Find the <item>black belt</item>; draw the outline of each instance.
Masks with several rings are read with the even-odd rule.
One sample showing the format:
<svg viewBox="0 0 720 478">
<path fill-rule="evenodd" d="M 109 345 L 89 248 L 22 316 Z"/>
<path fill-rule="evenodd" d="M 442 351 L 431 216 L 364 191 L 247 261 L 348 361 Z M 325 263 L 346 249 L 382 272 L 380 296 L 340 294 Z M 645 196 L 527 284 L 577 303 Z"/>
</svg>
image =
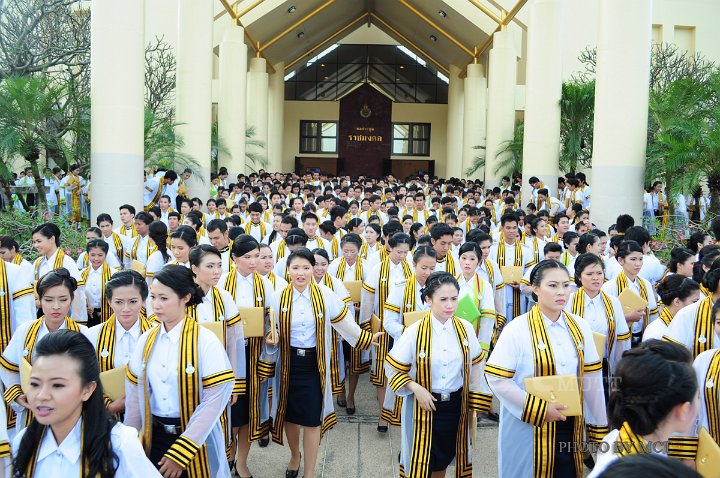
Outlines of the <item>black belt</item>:
<svg viewBox="0 0 720 478">
<path fill-rule="evenodd" d="M 309 348 L 305 348 L 291 347 L 291 354 L 303 357 L 310 355 L 315 355 L 316 353 L 316 349 L 315 347 Z"/>
<path fill-rule="evenodd" d="M 438 393 L 433 392 L 432 395 L 434 397 L 439 401 L 444 402 L 448 402 L 457 400 L 461 398 L 462 388 L 454 392 Z"/>
<path fill-rule="evenodd" d="M 162 429 L 166 434 L 175 435 L 182 435 L 183 429 L 180 424 L 180 419 L 178 418 L 159 417 L 152 415 L 152 421 L 153 425 L 158 427 Z"/>
</svg>

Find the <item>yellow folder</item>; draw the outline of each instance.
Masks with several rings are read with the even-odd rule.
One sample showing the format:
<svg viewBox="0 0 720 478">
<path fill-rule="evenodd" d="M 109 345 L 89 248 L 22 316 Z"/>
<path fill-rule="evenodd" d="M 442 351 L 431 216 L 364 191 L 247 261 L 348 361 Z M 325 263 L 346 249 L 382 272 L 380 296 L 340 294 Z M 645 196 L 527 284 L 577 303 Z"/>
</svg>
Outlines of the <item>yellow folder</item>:
<svg viewBox="0 0 720 478">
<path fill-rule="evenodd" d="M 353 281 L 345 281 L 344 284 L 348 291 L 350 295 L 351 300 L 355 303 L 359 303 L 361 300 L 362 281 L 357 280 Z"/>
<path fill-rule="evenodd" d="M 420 311 L 408 312 L 403 314 L 403 323 L 406 328 L 418 321 L 422 319 L 428 312 L 423 310 L 424 311 Z"/>
<path fill-rule="evenodd" d="M 597 332 L 593 332 L 593 338 L 599 357 L 601 360 L 604 358 L 605 350 L 606 339 L 606 335 Z"/>
<path fill-rule="evenodd" d="M 504 283 L 509 284 L 518 284 L 521 282 L 523 275 L 523 267 L 519 266 L 501 266 L 500 268 Z"/>
<path fill-rule="evenodd" d="M 627 314 L 635 311 L 644 309 L 648 306 L 648 302 L 630 288 L 627 288 L 619 294 L 618 298 L 622 305 L 624 313 Z"/>
<path fill-rule="evenodd" d="M 141 262 L 136 260 L 132 260 L 131 269 L 132 270 L 136 271 L 142 275 L 144 278 L 146 275 L 146 265 Z"/>
<path fill-rule="evenodd" d="M 199 324 L 214 333 L 220 342 L 225 346 L 225 333 L 226 323 L 223 321 L 214 321 L 210 322 L 208 321 L 206 322 L 199 322 Z"/>
<path fill-rule="evenodd" d="M 126 374 L 125 367 L 119 367 L 100 373 L 100 380 L 105 394 L 113 401 L 125 396 L 125 382 Z"/>
<path fill-rule="evenodd" d="M 371 319 L 371 329 L 373 334 L 380 332 L 382 329 L 382 324 L 380 318 L 376 316 L 378 315 L 372 314 Z"/>
<path fill-rule="evenodd" d="M 253 337 L 264 337 L 265 333 L 264 328 L 264 307 L 251 307 L 249 308 L 239 308 L 239 313 L 243 327 L 244 338 Z"/>
<path fill-rule="evenodd" d="M 720 467 L 720 446 L 714 441 L 712 437 L 705 428 L 701 428 L 699 434 L 698 446 L 695 464 L 697 472 L 704 478 L 717 478 Z"/>
<path fill-rule="evenodd" d="M 273 308 L 269 308 L 268 311 L 269 315 L 270 327 L 271 337 L 277 340 L 276 334 L 276 332 L 275 312 Z"/>
<path fill-rule="evenodd" d="M 30 363 L 23 357 L 21 360 L 20 372 L 21 388 L 23 391 L 23 393 L 27 393 L 29 389 L 30 383 L 30 378 L 32 367 Z"/>
<path fill-rule="evenodd" d="M 524 380 L 525 388 L 528 393 L 543 399 L 553 404 L 567 406 L 567 410 L 562 410 L 561 413 L 566 416 L 580 416 L 582 413 L 582 408 L 577 379 L 575 375 L 569 374 L 567 375 L 556 375 L 537 377 L 529 377 Z"/>
</svg>

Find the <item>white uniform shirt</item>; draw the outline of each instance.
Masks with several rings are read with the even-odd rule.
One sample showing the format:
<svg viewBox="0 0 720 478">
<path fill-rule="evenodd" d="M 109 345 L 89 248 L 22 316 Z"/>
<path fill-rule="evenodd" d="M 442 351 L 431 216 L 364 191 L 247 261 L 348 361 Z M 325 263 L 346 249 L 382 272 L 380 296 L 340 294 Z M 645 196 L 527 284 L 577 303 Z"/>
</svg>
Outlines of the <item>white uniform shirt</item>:
<svg viewBox="0 0 720 478">
<path fill-rule="evenodd" d="M 200 322 L 210 321 L 211 322 L 215 320 L 215 315 L 213 303 L 213 289 L 211 288 L 203 298 L 203 302 L 197 305 L 197 320 Z M 225 290 L 221 288 L 218 288 L 224 304 L 225 310 L 225 316 L 220 319 L 224 320 L 224 317 L 233 317 L 238 314 L 238 308 L 232 296 Z M 243 280 L 244 285 L 247 281 Z M 238 285 L 240 285 L 240 281 L 238 281 Z M 250 277 L 252 280 L 252 274 Z"/>
<path fill-rule="evenodd" d="M 315 318 L 310 297 L 310 287 L 308 286 L 302 293 L 293 287 L 292 310 L 292 314 L 290 322 L 290 346 L 300 348 L 312 348 L 316 346 L 316 327 Z M 325 303 L 325 320 L 337 317 L 342 313 L 345 306 L 344 302 L 330 289 L 323 285 L 317 285 L 321 290 Z M 277 300 L 282 293 L 282 290 L 275 294 Z"/>
<path fill-rule="evenodd" d="M 140 320 L 137 320 L 128 331 L 123 327 L 118 319 L 116 319 L 115 329 L 116 335 L 114 364 L 115 368 L 122 367 L 128 363 L 134 351 L 138 340 L 141 335 L 141 327 Z M 97 349 L 100 331 L 104 324 L 99 324 L 88 329 L 85 334 L 88 339 L 93 345 Z"/>
<path fill-rule="evenodd" d="M 70 433 L 61 443 L 57 444 L 54 435 L 51 431 L 45 431 L 37 456 L 37 461 L 34 476 L 43 477 L 72 477 L 81 476 L 81 470 L 82 462 L 81 458 L 82 420 L 80 418 Z M 114 476 L 123 477 L 160 477 L 160 474 L 147 457 L 138 438 L 137 430 L 117 422 L 111 431 L 110 438 L 113 452 L 117 458 L 117 469 Z M 25 428 L 15 437 L 12 448 L 15 456 L 25 432 Z"/>
<path fill-rule="evenodd" d="M 432 331 L 432 364 L 431 368 L 432 378 L 432 392 L 439 393 L 446 393 L 455 392 L 463 386 L 463 357 L 452 320 L 446 320 L 444 324 L 431 315 Z"/>
<path fill-rule="evenodd" d="M 101 307 L 102 293 L 101 289 L 102 285 L 102 265 L 97 269 L 93 269 L 91 266 L 85 285 L 88 305 L 94 309 Z"/>
<path fill-rule="evenodd" d="M 720 338 L 716 332 L 713 333 L 713 338 L 701 336 L 696 339 L 695 329 L 697 313 L 703 298 L 701 300 L 692 304 L 685 306 L 676 313 L 667 330 L 666 335 L 673 340 L 687 347 L 692 353 L 695 340 L 714 340 L 709 348 L 715 348 L 720 347 Z"/>
</svg>

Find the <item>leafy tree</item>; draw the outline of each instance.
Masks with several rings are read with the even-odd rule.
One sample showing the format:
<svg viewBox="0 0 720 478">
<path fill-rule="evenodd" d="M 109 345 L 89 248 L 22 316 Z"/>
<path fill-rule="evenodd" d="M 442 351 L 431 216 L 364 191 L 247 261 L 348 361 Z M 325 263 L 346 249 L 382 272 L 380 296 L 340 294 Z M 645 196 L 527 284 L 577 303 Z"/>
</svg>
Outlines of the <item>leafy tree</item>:
<svg viewBox="0 0 720 478">
<path fill-rule="evenodd" d="M 559 163 L 560 171 L 571 172 L 591 166 L 593 134 L 594 104 L 595 99 L 594 95 L 595 85 L 594 81 L 587 82 L 575 80 L 563 83 L 560 105 L 561 112 L 560 135 L 561 145 Z"/>
</svg>

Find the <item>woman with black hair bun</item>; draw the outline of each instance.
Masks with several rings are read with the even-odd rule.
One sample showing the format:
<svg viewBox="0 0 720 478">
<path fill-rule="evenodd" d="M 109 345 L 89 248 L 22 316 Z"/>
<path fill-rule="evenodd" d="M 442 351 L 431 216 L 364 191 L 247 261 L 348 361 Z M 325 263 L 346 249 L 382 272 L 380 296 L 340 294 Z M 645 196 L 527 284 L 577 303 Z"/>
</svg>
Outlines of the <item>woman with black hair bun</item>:
<svg viewBox="0 0 720 478">
<path fill-rule="evenodd" d="M 0 377 L 5 387 L 4 398 L 17 416 L 17 421 L 11 412 L 8 417 L 8 429 L 16 433 L 23 429 L 32 420 L 32 414 L 25 409 L 29 408 L 25 395 L 20 387 L 20 368 L 22 359 L 26 360 L 32 365 L 34 348 L 39 340 L 50 333 L 62 329 L 67 329 L 85 333 L 88 329 L 83 325 L 79 324 L 68 316 L 77 286 L 77 282 L 70 274 L 67 269 L 59 268 L 45 274 L 39 281 L 36 286 L 43 314 L 39 319 L 22 323 L 17 329 L 0 357 Z"/>
<path fill-rule="evenodd" d="M 472 428 L 471 412 L 489 412 L 492 396 L 483 375 L 486 354 L 478 342 L 473 325 L 455 316 L 458 304 L 459 286 L 457 280 L 448 272 L 433 272 L 427 279 L 420 295 L 429 309 L 424 317 L 406 328 L 386 358 L 385 371 L 390 386 L 397 395 L 403 397 L 401 419 L 401 454 L 400 458 L 401 476 L 412 476 L 438 478 L 444 477 L 448 466 L 455 459 L 456 476 L 473 476 L 470 443 Z"/>
<path fill-rule="evenodd" d="M 622 304 L 616 297 L 607 294 L 601 290 L 605 277 L 604 264 L 600 256 L 590 253 L 584 253 L 579 255 L 575 262 L 574 280 L 579 289 L 571 295 L 565 310 L 582 318 L 589 324 L 593 332 L 605 336 L 605 349 L 600 353 L 603 367 L 603 382 L 606 400 L 608 395 L 608 384 L 623 353 L 631 347 L 631 334 L 624 316 Z"/>
<path fill-rule="evenodd" d="M 608 404 L 608 416 L 612 430 L 603 439 L 599 447 L 595 466 L 588 478 L 601 477 L 609 465 L 622 457 L 635 454 L 664 453 L 661 444 L 665 445 L 669 456 L 694 460 L 689 444 L 692 440 L 673 435 L 693 433 L 699 408 L 698 385 L 690 354 L 683 346 L 656 340 L 650 340 L 637 347 L 625 352 L 617 368 Z"/>
<path fill-rule="evenodd" d="M 710 295 L 677 311 L 662 339 L 683 345 L 691 352 L 693 357 L 697 357 L 700 353 L 720 346 L 720 334 L 714 329 L 712 311 L 713 306 L 720 298 L 720 263 L 717 263 L 714 268 L 707 272 L 703 279 L 703 285 Z"/>
<path fill-rule="evenodd" d="M 146 279 L 149 286 L 151 285 L 155 274 L 167 264 L 174 260 L 174 256 L 167 250 L 168 236 L 168 230 L 166 224 L 160 221 L 154 221 L 149 225 L 148 230 L 149 241 L 152 245 L 148 257 L 146 264 Z"/>
<path fill-rule="evenodd" d="M 676 314 L 685 307 L 694 304 L 700 300 L 700 285 L 693 280 L 681 274 L 672 274 L 657 284 L 657 292 L 664 305 L 661 311 L 658 319 L 650 323 L 643 333 L 643 341 L 651 339 L 661 339 L 668 334 L 669 327 Z"/>
<path fill-rule="evenodd" d="M 149 292 L 146 281 L 138 272 L 130 270 L 123 270 L 115 273 L 104 285 L 104 298 L 107 302 L 111 311 L 110 317 L 102 323 L 88 329 L 85 335 L 94 346 L 101 373 L 117 368 L 126 366 L 141 335 L 152 327 L 151 322 L 141 315 L 141 311 Z M 125 396 L 112 401 L 106 396 L 105 403 L 110 412 L 118 414 L 123 413 L 125 408 Z"/>
<path fill-rule="evenodd" d="M 216 476 L 230 478 L 225 439 L 220 418 L 231 397 L 236 378 L 223 346 L 213 333 L 185 314 L 187 309 L 202 302 L 204 294 L 196 284 L 191 269 L 177 265 L 168 265 L 156 274 L 151 289 L 151 300 L 159 325 L 141 335 L 127 368 L 125 423 L 141 432 L 143 446 L 151 461 L 165 478 Z"/>
<path fill-rule="evenodd" d="M 341 300 L 325 285 L 316 283 L 312 276 L 316 258 L 308 249 L 302 248 L 289 255 L 286 262 L 292 284 L 275 294 L 277 303 L 279 303 L 277 336 L 266 336 L 267 345 L 277 345 L 277 368 L 273 384 L 272 417 L 272 439 L 282 445 L 286 436 L 291 450 L 291 457 L 285 477 L 292 478 L 298 477 L 302 457 L 304 457 L 304 475 L 313 477 L 322 434 L 336 424 L 332 395 L 332 331 L 335 330 L 353 346 L 362 349 L 368 349 L 375 344 L 382 333 L 373 334 L 360 328 L 354 318 L 350 316 L 346 304 Z M 300 452 L 300 437 L 303 430 L 303 456 Z"/>
<path fill-rule="evenodd" d="M 654 289 L 650 282 L 639 275 L 643 265 L 644 256 L 642 247 L 638 242 L 631 240 L 623 240 L 618 247 L 616 258 L 622 269 L 615 279 L 604 283 L 602 290 L 606 295 L 618 297 L 625 289 L 629 289 L 646 301 L 648 305 L 642 309 L 625 314 L 625 319 L 632 334 L 632 345 L 637 346 L 641 341 L 643 332 L 648 325 L 658 317 L 658 307 Z"/>
<path fill-rule="evenodd" d="M 570 449 L 562 443 L 599 442 L 608 431 L 602 380 L 602 365 L 593 338 L 591 327 L 584 319 L 564 311 L 570 292 L 570 278 L 567 270 L 559 261 L 543 259 L 529 276 L 536 304 L 529 312 L 518 317 L 505 326 L 485 367 L 485 375 L 493 392 L 501 403 L 498 455 L 499 476 L 540 476 L 581 477 L 583 472 L 583 459 L 581 447 Z M 545 377 L 555 375 L 572 375 L 577 377 L 582 399 L 580 416 L 565 416 L 566 405 L 547 401 L 526 391 L 524 379 L 532 377 Z"/>
<path fill-rule="evenodd" d="M 40 339 L 33 352 L 33 363 L 27 395 L 27 400 L 34 417 L 27 427 L 16 435 L 13 444 L 13 458 L 14 477 L 77 476 L 97 476 L 103 478 L 130 476 L 157 477 L 161 476 L 146 457 L 134 429 L 118 423 L 110 416 L 103 403 L 103 391 L 99 376 L 100 372 L 93 348 L 89 341 L 79 333 L 63 329 Z"/>
<path fill-rule="evenodd" d="M 180 265 L 190 268 L 190 254 L 192 249 L 198 245 L 197 237 L 193 229 L 188 226 L 180 226 L 169 236 L 170 247 L 174 260 L 168 263 Z"/>
</svg>

